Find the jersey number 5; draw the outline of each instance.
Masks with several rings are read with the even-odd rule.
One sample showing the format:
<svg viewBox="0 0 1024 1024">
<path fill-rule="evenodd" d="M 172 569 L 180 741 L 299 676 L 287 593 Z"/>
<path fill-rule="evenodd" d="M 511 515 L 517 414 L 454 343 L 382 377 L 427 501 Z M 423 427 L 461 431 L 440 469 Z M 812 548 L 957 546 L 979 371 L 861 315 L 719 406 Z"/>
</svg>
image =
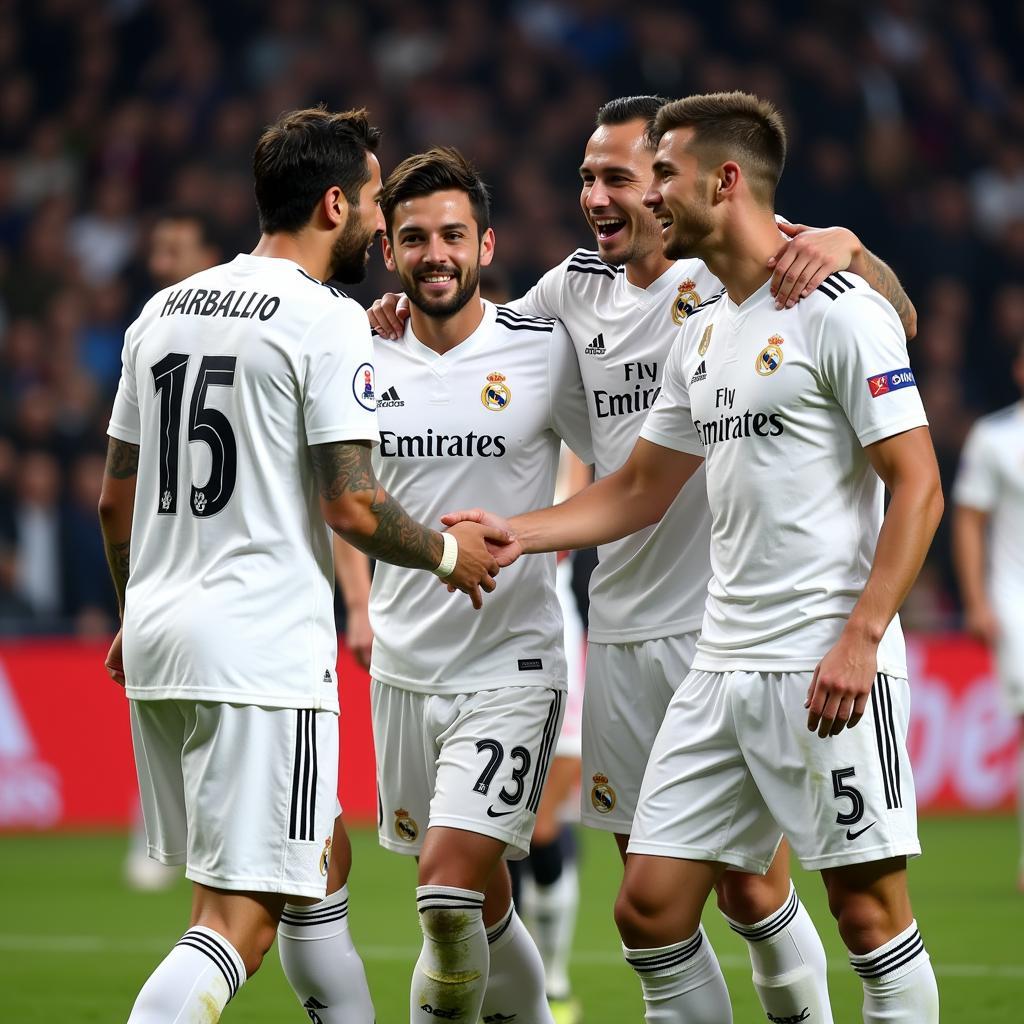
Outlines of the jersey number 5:
<svg viewBox="0 0 1024 1024">
<path fill-rule="evenodd" d="M 214 386 L 233 387 L 236 360 L 234 356 L 203 356 L 190 402 L 187 438 L 189 442 L 205 442 L 211 451 L 210 477 L 202 487 L 191 486 L 190 505 L 194 515 L 201 518 L 210 517 L 223 510 L 233 493 L 237 472 L 237 444 L 230 424 L 223 412 L 205 406 L 208 388 Z M 171 352 L 151 368 L 159 402 L 159 487 L 157 515 L 169 515 L 177 513 L 179 444 L 183 398 L 189 355 Z"/>
</svg>

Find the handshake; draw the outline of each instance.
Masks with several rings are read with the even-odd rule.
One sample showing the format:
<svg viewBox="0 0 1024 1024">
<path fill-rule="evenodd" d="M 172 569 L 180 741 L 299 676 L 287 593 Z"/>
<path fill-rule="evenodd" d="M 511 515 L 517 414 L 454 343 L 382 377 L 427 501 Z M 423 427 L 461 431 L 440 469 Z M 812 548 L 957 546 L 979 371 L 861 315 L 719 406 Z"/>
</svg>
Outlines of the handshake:
<svg viewBox="0 0 1024 1024">
<path fill-rule="evenodd" d="M 491 592 L 496 588 L 495 578 L 501 568 L 512 564 L 524 552 L 508 521 L 498 516 L 480 509 L 471 509 L 446 514 L 440 519 L 447 528 L 446 534 L 455 539 L 456 544 L 446 544 L 441 564 L 435 572 L 451 593 L 459 590 L 469 595 L 474 608 L 481 609 L 483 602 L 481 591 Z M 453 548 L 455 557 L 454 566 L 448 569 L 449 553 Z"/>
</svg>

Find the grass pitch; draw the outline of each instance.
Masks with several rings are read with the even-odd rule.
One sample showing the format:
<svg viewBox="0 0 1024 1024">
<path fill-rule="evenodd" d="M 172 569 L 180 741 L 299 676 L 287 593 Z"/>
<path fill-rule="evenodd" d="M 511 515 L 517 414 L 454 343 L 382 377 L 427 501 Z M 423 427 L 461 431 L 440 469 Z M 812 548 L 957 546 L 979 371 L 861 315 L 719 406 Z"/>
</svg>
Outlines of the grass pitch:
<svg viewBox="0 0 1024 1024">
<path fill-rule="evenodd" d="M 167 894 L 143 895 L 124 890 L 119 877 L 126 837 L 105 835 L 3 837 L 0 841 L 0 1019 L 4 1024 L 124 1022 L 140 985 L 187 925 L 189 886 L 184 881 Z M 937 970 L 945 1022 L 1020 1024 L 1024 1002 L 1024 897 L 1015 891 L 1016 827 L 1012 818 L 931 818 L 921 822 L 925 856 L 911 865 L 911 885 L 919 925 Z M 401 1024 L 408 1019 L 408 978 L 420 944 L 414 904 L 414 861 L 378 849 L 373 832 L 353 829 L 355 867 L 350 881 L 352 930 L 367 967 L 379 1024 Z M 582 897 L 572 977 L 588 1024 L 642 1021 L 643 1013 L 636 976 L 622 963 L 610 909 L 621 871 L 609 837 L 585 831 L 581 872 Z M 836 1024 L 860 1022 L 860 986 L 846 962 L 817 878 L 798 873 L 796 885 L 823 937 L 830 963 L 830 984 Z M 273 950 L 258 975 L 247 983 L 223 1019 L 254 1024 L 309 1024 L 286 984 Z M 710 909 L 705 924 L 722 962 L 733 999 L 737 1024 L 764 1020 L 750 985 L 745 946 Z"/>
</svg>

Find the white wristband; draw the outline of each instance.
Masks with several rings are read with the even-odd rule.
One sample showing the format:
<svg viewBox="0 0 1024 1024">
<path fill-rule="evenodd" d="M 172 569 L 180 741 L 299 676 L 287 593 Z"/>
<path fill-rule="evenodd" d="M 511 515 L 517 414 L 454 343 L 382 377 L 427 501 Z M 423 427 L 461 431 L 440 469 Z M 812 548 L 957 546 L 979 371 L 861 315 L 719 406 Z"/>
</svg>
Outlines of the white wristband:
<svg viewBox="0 0 1024 1024">
<path fill-rule="evenodd" d="M 441 579 L 449 577 L 455 569 L 458 557 L 458 543 L 455 536 L 449 532 L 443 532 L 442 536 L 444 545 L 441 559 L 437 567 L 432 572 Z"/>
</svg>

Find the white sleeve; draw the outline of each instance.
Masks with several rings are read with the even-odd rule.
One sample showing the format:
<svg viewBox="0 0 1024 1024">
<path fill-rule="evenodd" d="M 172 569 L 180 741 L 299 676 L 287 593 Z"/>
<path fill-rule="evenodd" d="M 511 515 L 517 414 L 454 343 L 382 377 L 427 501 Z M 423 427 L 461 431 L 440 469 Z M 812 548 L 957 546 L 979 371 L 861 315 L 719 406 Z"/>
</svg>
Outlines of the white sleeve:
<svg viewBox="0 0 1024 1024">
<path fill-rule="evenodd" d="M 549 318 L 560 318 L 563 314 L 563 305 L 562 298 L 566 261 L 544 274 L 538 282 L 521 298 L 502 304 L 522 315 Z"/>
<path fill-rule="evenodd" d="M 688 331 L 685 327 L 677 336 L 666 361 L 661 390 L 642 427 L 640 436 L 656 444 L 703 458 L 707 454 L 694 424 L 683 362 L 683 354 L 686 348 Z"/>
<path fill-rule="evenodd" d="M 364 440 L 379 444 L 372 345 L 368 323 L 364 311 L 353 301 L 344 299 L 312 325 L 303 340 L 299 371 L 306 439 L 309 445 L 340 441 Z"/>
<path fill-rule="evenodd" d="M 927 419 L 909 361 L 904 330 L 892 306 L 872 290 L 858 288 L 833 301 L 823 320 L 819 340 L 820 369 L 825 382 L 844 411 L 863 447 L 914 428 L 927 425 Z"/>
<path fill-rule="evenodd" d="M 977 423 L 969 433 L 962 452 L 953 492 L 955 504 L 991 513 L 997 502 L 1000 488 L 997 462 L 983 427 Z"/>
<path fill-rule="evenodd" d="M 556 322 L 548 349 L 550 418 L 553 430 L 586 465 L 593 464 L 594 460 L 586 393 L 575 349 L 567 332 L 560 322 Z"/>
<path fill-rule="evenodd" d="M 134 346 L 133 341 L 135 331 L 139 322 L 137 319 L 126 331 L 122 352 L 122 370 L 107 431 L 109 436 L 137 445 L 141 443 L 141 425 L 138 401 Z"/>
</svg>

